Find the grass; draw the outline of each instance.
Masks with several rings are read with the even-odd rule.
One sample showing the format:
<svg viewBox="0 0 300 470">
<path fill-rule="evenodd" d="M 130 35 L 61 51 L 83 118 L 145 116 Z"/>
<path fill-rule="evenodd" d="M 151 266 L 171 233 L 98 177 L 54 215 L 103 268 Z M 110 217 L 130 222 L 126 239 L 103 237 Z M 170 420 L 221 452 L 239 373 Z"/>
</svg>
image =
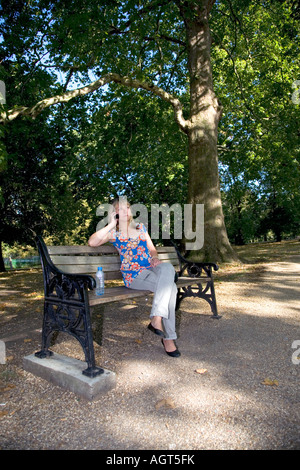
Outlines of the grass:
<svg viewBox="0 0 300 470">
<path fill-rule="evenodd" d="M 237 280 L 246 275 L 259 277 L 264 272 L 266 263 L 282 262 L 292 258 L 297 255 L 300 256 L 300 240 L 286 240 L 279 242 L 273 242 L 255 243 L 242 246 L 235 246 L 233 247 L 240 259 L 241 263 L 231 264 L 226 264 L 226 263 L 219 265 L 219 271 L 214 276 L 216 280 L 223 280 L 232 281 Z"/>
<path fill-rule="evenodd" d="M 287 241 L 275 242 L 255 243 L 247 245 L 234 247 L 240 258 L 242 262 L 247 264 L 267 262 L 285 261 L 289 257 L 300 254 L 300 240 L 285 240 Z"/>
</svg>

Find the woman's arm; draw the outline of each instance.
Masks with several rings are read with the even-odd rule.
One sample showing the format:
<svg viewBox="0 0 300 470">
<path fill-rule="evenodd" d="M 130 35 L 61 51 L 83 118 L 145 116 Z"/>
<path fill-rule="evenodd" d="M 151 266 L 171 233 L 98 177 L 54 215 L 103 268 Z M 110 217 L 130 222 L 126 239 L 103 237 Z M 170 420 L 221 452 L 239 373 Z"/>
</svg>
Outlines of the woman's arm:
<svg viewBox="0 0 300 470">
<path fill-rule="evenodd" d="M 161 263 L 161 261 L 159 260 L 157 251 L 147 231 L 145 234 L 145 237 L 147 242 L 147 246 L 149 250 L 150 254 L 152 258 L 151 262 L 151 266 L 154 267 Z"/>
<path fill-rule="evenodd" d="M 108 225 L 97 231 L 92 235 L 91 236 L 88 241 L 88 245 L 94 247 L 99 246 L 109 241 L 111 236 L 110 231 L 116 226 L 117 222 L 115 217 L 116 213 L 114 211 L 111 215 L 111 220 Z"/>
</svg>

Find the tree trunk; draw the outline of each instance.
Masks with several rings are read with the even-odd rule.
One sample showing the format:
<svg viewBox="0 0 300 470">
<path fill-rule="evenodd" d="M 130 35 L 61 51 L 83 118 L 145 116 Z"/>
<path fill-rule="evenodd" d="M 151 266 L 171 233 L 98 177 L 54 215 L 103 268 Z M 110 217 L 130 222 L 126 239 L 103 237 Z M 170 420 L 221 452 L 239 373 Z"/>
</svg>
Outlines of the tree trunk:
<svg viewBox="0 0 300 470">
<path fill-rule="evenodd" d="M 0 239 L 0 272 L 6 272 L 6 270 L 3 257 L 2 250 L 2 242 Z"/>
<path fill-rule="evenodd" d="M 196 257 L 204 261 L 221 262 L 230 262 L 239 260 L 229 242 L 223 216 L 219 179 L 217 147 L 218 125 L 221 115 L 221 107 L 213 90 L 213 84 L 210 55 L 211 41 L 208 19 L 208 6 L 206 1 L 200 2 L 196 1 L 194 5 L 194 15 L 183 12 L 186 28 L 188 48 L 188 64 L 190 80 L 190 126 L 188 132 L 189 181 L 188 186 L 188 204 L 204 204 L 204 244 L 202 249 L 192 252 L 190 257 Z"/>
</svg>

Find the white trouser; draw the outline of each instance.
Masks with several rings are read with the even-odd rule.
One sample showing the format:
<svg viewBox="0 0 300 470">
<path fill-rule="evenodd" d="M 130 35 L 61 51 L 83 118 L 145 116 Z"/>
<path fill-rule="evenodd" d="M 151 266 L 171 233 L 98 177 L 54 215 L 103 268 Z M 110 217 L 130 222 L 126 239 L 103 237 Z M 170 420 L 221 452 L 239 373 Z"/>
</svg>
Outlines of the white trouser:
<svg viewBox="0 0 300 470">
<path fill-rule="evenodd" d="M 165 339 L 176 339 L 177 337 L 175 327 L 175 312 L 177 293 L 177 287 L 174 281 L 175 271 L 172 264 L 163 262 L 156 266 L 156 267 L 143 270 L 130 284 L 130 288 L 141 290 L 148 290 L 154 293 L 154 297 L 151 310 L 150 317 L 157 316 L 162 317 L 165 334 Z"/>
</svg>

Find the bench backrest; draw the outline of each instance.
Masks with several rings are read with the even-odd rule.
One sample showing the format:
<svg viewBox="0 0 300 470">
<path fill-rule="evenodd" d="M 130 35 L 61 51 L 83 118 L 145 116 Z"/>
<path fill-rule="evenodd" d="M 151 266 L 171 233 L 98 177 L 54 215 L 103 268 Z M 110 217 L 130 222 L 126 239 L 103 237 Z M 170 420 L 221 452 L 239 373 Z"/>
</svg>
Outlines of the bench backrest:
<svg viewBox="0 0 300 470">
<path fill-rule="evenodd" d="M 95 275 L 98 266 L 102 266 L 106 280 L 121 279 L 122 277 L 120 270 L 120 257 L 116 248 L 112 245 L 103 245 L 98 247 L 80 246 L 47 246 L 50 257 L 52 261 L 58 268 L 64 272 L 69 273 L 88 274 Z M 175 269 L 179 270 L 179 263 L 175 247 L 170 246 L 166 247 L 156 247 L 160 261 L 169 262 L 174 265 Z"/>
</svg>

